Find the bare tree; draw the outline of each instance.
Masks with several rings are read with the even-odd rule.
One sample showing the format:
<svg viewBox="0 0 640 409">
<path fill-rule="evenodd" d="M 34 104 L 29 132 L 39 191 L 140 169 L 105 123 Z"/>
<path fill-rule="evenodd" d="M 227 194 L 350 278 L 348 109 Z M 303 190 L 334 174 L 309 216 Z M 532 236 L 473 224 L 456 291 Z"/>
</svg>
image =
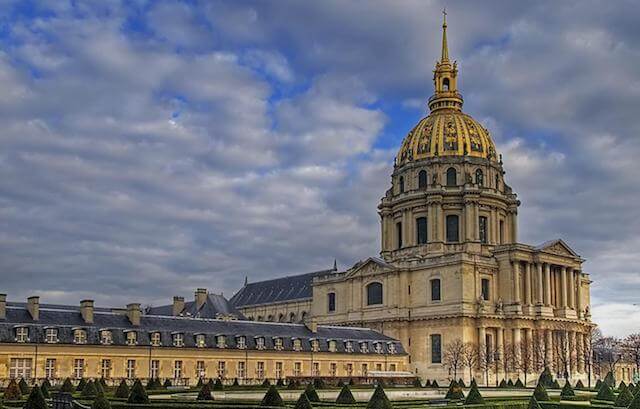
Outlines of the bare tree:
<svg viewBox="0 0 640 409">
<path fill-rule="evenodd" d="M 640 374 L 640 333 L 635 333 L 629 335 L 624 339 L 623 344 L 624 347 L 633 361 L 636 367 L 636 372 Z"/>
<path fill-rule="evenodd" d="M 485 386 L 489 387 L 489 373 L 492 369 L 495 370 L 496 376 L 496 382 L 497 380 L 497 366 L 498 361 L 497 356 L 497 350 L 491 345 L 483 345 L 482 347 L 478 347 L 478 353 L 477 368 L 484 374 L 485 380 Z"/>
<path fill-rule="evenodd" d="M 517 347 L 515 344 L 509 343 L 504 344 L 504 351 L 502 359 L 503 369 L 506 378 L 511 380 L 511 374 L 516 371 L 519 365 L 519 361 L 520 359 Z"/>
<path fill-rule="evenodd" d="M 585 365 L 587 371 L 588 381 L 588 388 L 591 388 L 591 382 L 594 371 L 594 346 L 600 343 L 602 336 L 601 330 L 592 326 L 589 326 L 584 336 L 584 344 L 582 347 L 582 354 Z"/>
<path fill-rule="evenodd" d="M 601 337 L 593 346 L 596 369 L 601 373 L 599 374 L 610 372 L 615 373 L 616 367 L 623 357 L 623 353 L 620 342 L 617 338 L 609 336 L 610 337 Z"/>
<path fill-rule="evenodd" d="M 554 353 L 557 358 L 559 364 L 559 368 L 557 368 L 557 374 L 562 377 L 566 380 L 570 378 L 570 358 L 569 341 L 567 332 L 563 332 L 554 344 Z"/>
<path fill-rule="evenodd" d="M 465 347 L 462 359 L 463 366 L 469 369 L 469 381 L 473 380 L 473 369 L 478 367 L 479 357 L 479 351 L 477 345 L 471 342 L 465 344 Z"/>
<path fill-rule="evenodd" d="M 532 350 L 534 356 L 533 363 L 532 367 L 535 372 L 540 373 L 546 368 L 550 368 L 550 363 L 548 360 L 548 355 L 546 349 L 546 340 L 543 333 L 538 332 L 534 339 Z"/>
<path fill-rule="evenodd" d="M 462 368 L 465 351 L 466 348 L 464 343 L 459 339 L 455 339 L 455 340 L 447 344 L 444 350 L 443 357 L 443 363 L 448 367 L 450 371 L 453 371 L 453 379 L 456 380 L 457 378 L 458 369 Z"/>
<path fill-rule="evenodd" d="M 535 339 L 532 338 L 528 340 L 526 339 L 521 342 L 520 349 L 520 357 L 516 361 L 517 369 L 524 374 L 524 383 L 526 386 L 528 379 L 528 374 L 533 372 L 534 368 L 535 344 Z"/>
</svg>

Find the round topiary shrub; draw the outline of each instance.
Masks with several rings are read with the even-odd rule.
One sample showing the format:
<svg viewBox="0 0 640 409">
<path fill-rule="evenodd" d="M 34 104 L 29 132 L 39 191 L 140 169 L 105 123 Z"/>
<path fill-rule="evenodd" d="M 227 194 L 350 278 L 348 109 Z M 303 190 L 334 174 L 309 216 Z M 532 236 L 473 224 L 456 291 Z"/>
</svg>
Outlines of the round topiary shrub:
<svg viewBox="0 0 640 409">
<path fill-rule="evenodd" d="M 127 402 L 135 404 L 149 404 L 149 399 L 147 393 L 143 385 L 139 379 L 136 379 L 131 389 Z"/>
<path fill-rule="evenodd" d="M 125 380 L 123 379 L 120 383 L 116 390 L 114 395 L 116 398 L 120 398 L 124 399 L 128 398 L 130 394 L 130 390 Z"/>
<path fill-rule="evenodd" d="M 465 405 L 478 404 L 483 404 L 484 400 L 480 393 L 478 388 L 476 384 L 472 382 L 472 385 L 467 397 L 464 402 Z"/>
<path fill-rule="evenodd" d="M 285 407 L 285 405 L 276 387 L 271 385 L 267 391 L 261 402 L 261 406 Z"/>
<path fill-rule="evenodd" d="M 18 384 L 15 380 L 16 379 L 11 379 L 9 383 L 4 392 L 4 396 L 3 396 L 5 401 L 10 400 L 18 400 L 22 399 L 22 392 Z"/>
<path fill-rule="evenodd" d="M 368 409 L 392 409 L 391 403 L 386 395 L 382 386 L 378 385 L 374 391 L 374 392 L 366 407 Z"/>
<path fill-rule="evenodd" d="M 314 386 L 313 383 L 309 383 L 305 389 L 304 393 L 306 394 L 310 402 L 320 402 L 320 399 Z"/>
<path fill-rule="evenodd" d="M 197 400 L 202 401 L 206 401 L 213 400 L 211 389 L 209 385 L 209 383 L 203 383 L 197 397 Z"/>
<path fill-rule="evenodd" d="M 25 404 L 23 408 L 26 409 L 48 409 L 45 399 L 38 385 L 34 385 Z"/>
<path fill-rule="evenodd" d="M 344 385 L 341 390 L 336 400 L 337 405 L 338 404 L 352 404 L 356 403 L 356 401 L 348 385 Z"/>
</svg>

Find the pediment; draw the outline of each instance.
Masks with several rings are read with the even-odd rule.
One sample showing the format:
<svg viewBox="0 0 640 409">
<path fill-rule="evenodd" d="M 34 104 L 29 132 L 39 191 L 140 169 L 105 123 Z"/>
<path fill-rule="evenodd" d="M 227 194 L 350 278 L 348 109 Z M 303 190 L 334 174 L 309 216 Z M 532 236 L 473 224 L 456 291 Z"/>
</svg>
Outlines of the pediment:
<svg viewBox="0 0 640 409">
<path fill-rule="evenodd" d="M 349 277 L 360 276 L 364 276 L 375 275 L 384 272 L 392 271 L 396 268 L 394 266 L 388 263 L 383 260 L 373 257 L 369 257 L 368 259 L 359 262 L 354 265 L 351 269 L 347 275 Z"/>
<path fill-rule="evenodd" d="M 546 242 L 536 247 L 536 250 L 550 253 L 562 256 L 573 257 L 579 257 L 579 255 L 561 239 L 553 240 L 552 241 Z"/>
</svg>

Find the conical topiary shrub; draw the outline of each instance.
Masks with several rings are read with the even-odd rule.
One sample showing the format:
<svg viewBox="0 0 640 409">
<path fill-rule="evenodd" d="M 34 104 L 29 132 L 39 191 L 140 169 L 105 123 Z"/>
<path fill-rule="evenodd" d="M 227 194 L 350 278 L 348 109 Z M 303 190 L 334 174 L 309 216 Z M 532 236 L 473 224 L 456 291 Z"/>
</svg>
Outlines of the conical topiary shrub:
<svg viewBox="0 0 640 409">
<path fill-rule="evenodd" d="M 101 377 L 98 382 L 99 382 L 104 393 L 108 388 L 108 386 L 105 378 L 103 377 Z"/>
<path fill-rule="evenodd" d="M 456 381 L 451 381 L 449 388 L 446 395 L 445 394 L 445 399 L 454 400 L 460 400 L 465 398 L 464 394 L 461 387 L 458 385 Z"/>
<path fill-rule="evenodd" d="M 105 392 L 105 390 L 102 383 L 98 380 L 94 382 L 94 384 L 96 391 L 96 396 L 104 396 Z"/>
<path fill-rule="evenodd" d="M 514 384 L 512 380 L 510 378 L 507 383 L 507 386 L 510 388 L 514 386 Z"/>
<path fill-rule="evenodd" d="M 344 385 L 341 390 L 336 400 L 336 403 L 341 404 L 352 404 L 356 403 L 356 401 L 348 385 Z"/>
<path fill-rule="evenodd" d="M 630 404 L 629 403 L 628 409 L 640 409 L 640 393 L 636 393 L 634 397 Z M 640 385 L 640 382 L 637 384 Z"/>
<path fill-rule="evenodd" d="M 293 390 L 291 389 L 296 389 L 296 384 L 295 380 L 290 380 L 287 385 L 287 389 Z"/>
<path fill-rule="evenodd" d="M 621 381 L 619 385 L 618 386 L 618 390 L 620 391 L 627 386 L 624 381 Z"/>
<path fill-rule="evenodd" d="M 49 399 L 50 398 L 49 391 L 49 387 L 47 386 L 48 382 L 43 382 L 41 386 L 40 385 L 41 392 L 45 399 Z"/>
<path fill-rule="evenodd" d="M 307 396 L 305 393 L 301 393 L 299 398 L 296 403 L 294 407 L 294 409 L 313 409 L 312 405 Z"/>
<path fill-rule="evenodd" d="M 276 387 L 283 387 L 285 386 L 284 381 L 284 379 L 280 378 L 279 378 L 276 383 Z"/>
<path fill-rule="evenodd" d="M 266 379 L 262 382 L 262 386 L 264 387 L 268 387 L 271 386 L 270 380 Z"/>
<path fill-rule="evenodd" d="M 466 388 L 466 386 L 463 379 L 461 378 L 460 377 L 457 383 L 459 387 L 460 386 L 462 388 Z"/>
<path fill-rule="evenodd" d="M 477 383 L 474 377 L 471 381 L 470 387 L 474 387 L 472 386 L 476 385 L 474 386 L 478 387 Z"/>
<path fill-rule="evenodd" d="M 310 402 L 320 402 L 320 400 L 319 396 L 316 391 L 314 386 L 313 383 L 309 383 L 305 389 L 304 393 L 306 394 Z"/>
<path fill-rule="evenodd" d="M 374 391 L 374 392 L 366 407 L 368 409 L 392 409 L 392 405 L 382 387 L 382 386 L 378 385 Z"/>
<path fill-rule="evenodd" d="M 63 383 L 60 390 L 62 392 L 68 393 L 72 393 L 74 390 L 75 389 L 72 382 L 71 382 L 70 378 L 66 378 Z"/>
<path fill-rule="evenodd" d="M 130 394 L 130 390 L 125 380 L 123 379 L 120 383 L 115 392 L 114 396 L 117 398 L 127 399 L 128 398 Z"/>
<path fill-rule="evenodd" d="M 213 400 L 212 394 L 211 393 L 211 389 L 209 385 L 209 383 L 203 383 L 203 384 L 196 399 L 201 401 L 208 400 Z"/>
<path fill-rule="evenodd" d="M 104 395 L 105 394 L 99 394 L 95 399 L 91 405 L 91 409 L 111 409 L 111 405 L 109 401 Z M 97 382 L 98 385 L 101 382 Z"/>
<path fill-rule="evenodd" d="M 431 387 L 432 385 L 431 381 L 428 378 L 427 381 L 425 383 L 424 387 Z"/>
<path fill-rule="evenodd" d="M 30 389 L 27 383 L 24 379 L 25 378 L 21 378 L 18 383 L 18 385 L 23 395 L 26 395 L 30 393 Z"/>
<path fill-rule="evenodd" d="M 234 380 L 232 386 L 233 388 L 241 386 L 239 384 L 239 382 L 238 378 L 234 378 Z"/>
<path fill-rule="evenodd" d="M 45 399 L 38 385 L 34 385 L 25 404 L 23 408 L 26 409 L 48 409 Z"/>
<path fill-rule="evenodd" d="M 551 389 L 559 389 L 561 388 L 559 383 L 558 380 L 554 380 L 552 384 Z"/>
<path fill-rule="evenodd" d="M 87 382 L 84 378 L 81 378 L 78 383 L 76 387 L 76 392 L 81 392 L 84 388 L 86 386 Z"/>
<path fill-rule="evenodd" d="M 534 394 L 530 399 L 528 405 L 527 409 L 541 409 L 541 407 L 539 403 Z"/>
<path fill-rule="evenodd" d="M 168 388 L 172 386 L 172 383 L 170 379 L 166 379 L 163 384 L 164 389 L 165 388 Z"/>
<path fill-rule="evenodd" d="M 15 380 L 16 379 L 11 379 L 9 383 L 4 392 L 4 396 L 3 397 L 5 401 L 18 400 L 22 399 L 22 392 L 18 384 Z"/>
<path fill-rule="evenodd" d="M 265 406 L 284 407 L 285 405 L 276 387 L 271 385 L 267 391 L 261 402 L 261 406 Z"/>
<path fill-rule="evenodd" d="M 200 377 L 199 376 L 198 381 L 196 385 L 196 388 L 201 389 L 204 383 L 204 381 L 202 377 Z M 149 386 L 149 384 L 147 384 L 147 389 Z"/>
<path fill-rule="evenodd" d="M 435 380 L 431 383 L 431 387 L 434 388 L 439 388 L 439 384 L 438 384 L 437 380 Z"/>
<path fill-rule="evenodd" d="M 626 387 L 625 387 L 618 395 L 615 401 L 614 406 L 617 407 L 625 407 L 625 408 L 630 405 L 630 404 L 634 398 L 633 394 L 631 393 L 630 388 Z"/>
<path fill-rule="evenodd" d="M 220 378 L 216 378 L 216 380 L 214 384 L 213 390 L 218 391 L 220 391 L 224 389 L 224 386 L 221 379 Z"/>
<path fill-rule="evenodd" d="M 560 395 L 561 399 L 566 399 L 571 398 L 575 396 L 575 393 L 569 382 L 567 381 L 562 389 L 562 390 Z"/>
<path fill-rule="evenodd" d="M 85 399 L 92 399 L 96 397 L 97 393 L 96 387 L 94 382 L 91 380 L 89 380 L 84 387 L 81 392 L 81 397 Z"/>
<path fill-rule="evenodd" d="M 614 401 L 615 401 L 615 395 L 613 391 L 607 382 L 603 382 L 597 394 L 595 399 L 599 400 Z"/>
<path fill-rule="evenodd" d="M 545 388 L 548 388 L 552 386 L 553 382 L 553 376 L 549 368 L 545 367 L 538 380 L 538 384 L 542 384 Z"/>
<path fill-rule="evenodd" d="M 600 379 L 598 379 L 595 384 L 595 389 L 598 390 L 600 389 L 598 388 L 600 388 L 602 384 L 602 380 Z"/>
<path fill-rule="evenodd" d="M 501 388 L 507 388 L 508 386 L 508 385 L 505 379 L 501 380 L 498 387 Z"/>
<path fill-rule="evenodd" d="M 517 378 L 516 382 L 514 383 L 514 387 L 517 388 L 523 388 L 525 387 L 523 383 L 520 378 Z"/>
<path fill-rule="evenodd" d="M 416 377 L 412 383 L 414 387 L 421 388 L 422 388 L 422 383 L 420 379 L 421 378 Z"/>
<path fill-rule="evenodd" d="M 41 386 L 41 390 L 43 385 L 47 387 L 50 390 L 52 386 L 48 378 L 45 378 L 42 383 Z"/>
<path fill-rule="evenodd" d="M 607 383 L 610 388 L 615 388 L 616 383 L 615 378 L 612 372 L 610 370 L 606 375 L 604 379 L 604 383 Z"/>
<path fill-rule="evenodd" d="M 470 390 L 464 402 L 465 405 L 476 404 L 483 404 L 484 400 L 480 393 L 478 388 L 476 384 L 472 382 L 472 385 Z"/>
<path fill-rule="evenodd" d="M 576 384 L 575 389 L 583 389 L 585 388 L 583 382 L 580 380 L 578 380 Z"/>
<path fill-rule="evenodd" d="M 135 404 L 149 404 L 149 399 L 147 393 L 144 387 L 139 379 L 136 379 L 131 389 L 127 402 Z"/>
<path fill-rule="evenodd" d="M 538 384 L 535 389 L 533 395 L 535 398 L 537 402 L 545 401 L 549 401 L 549 397 L 545 387 L 541 384 Z"/>
<path fill-rule="evenodd" d="M 313 384 L 316 389 L 323 389 L 325 386 L 325 384 L 323 380 L 319 378 L 317 378 L 313 380 Z"/>
</svg>

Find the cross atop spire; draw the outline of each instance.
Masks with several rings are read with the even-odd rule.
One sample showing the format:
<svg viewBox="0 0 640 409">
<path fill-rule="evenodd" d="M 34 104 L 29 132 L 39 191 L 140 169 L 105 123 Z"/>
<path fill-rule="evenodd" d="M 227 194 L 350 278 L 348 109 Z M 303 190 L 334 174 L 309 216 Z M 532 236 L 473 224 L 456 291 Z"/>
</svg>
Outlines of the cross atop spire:
<svg viewBox="0 0 640 409">
<path fill-rule="evenodd" d="M 448 45 L 447 40 L 447 35 L 446 31 L 447 27 L 446 19 L 447 13 L 446 14 L 446 9 L 447 8 L 443 9 L 443 22 L 442 29 L 443 27 L 442 45 L 441 62 L 444 62 L 449 61 Z"/>
</svg>

